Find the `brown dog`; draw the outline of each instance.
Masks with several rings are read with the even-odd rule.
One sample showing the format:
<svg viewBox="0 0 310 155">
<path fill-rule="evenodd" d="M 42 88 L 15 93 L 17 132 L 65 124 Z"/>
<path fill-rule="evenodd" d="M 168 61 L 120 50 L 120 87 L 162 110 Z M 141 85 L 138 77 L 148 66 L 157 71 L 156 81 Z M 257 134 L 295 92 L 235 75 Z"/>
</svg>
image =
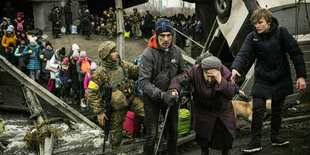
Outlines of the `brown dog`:
<svg viewBox="0 0 310 155">
<path fill-rule="evenodd" d="M 235 118 L 237 118 L 237 116 L 241 116 L 246 118 L 250 121 L 252 121 L 252 113 L 253 103 L 251 102 L 238 101 L 234 100 L 236 101 L 232 101 L 233 109 L 234 107 Z M 267 113 L 270 113 L 271 111 L 271 100 L 266 100 L 266 109 Z M 265 114 L 266 116 L 266 113 Z"/>
</svg>

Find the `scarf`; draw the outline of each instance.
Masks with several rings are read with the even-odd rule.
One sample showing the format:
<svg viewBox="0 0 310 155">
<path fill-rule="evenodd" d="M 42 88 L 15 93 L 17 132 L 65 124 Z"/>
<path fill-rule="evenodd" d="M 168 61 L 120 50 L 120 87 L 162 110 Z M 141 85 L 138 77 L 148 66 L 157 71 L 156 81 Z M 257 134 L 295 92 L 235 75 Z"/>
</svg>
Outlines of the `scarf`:
<svg viewBox="0 0 310 155">
<path fill-rule="evenodd" d="M 101 66 L 106 67 L 104 68 L 114 69 L 118 69 L 119 65 L 119 61 L 115 61 L 117 62 L 104 60 L 102 61 L 101 62 Z"/>
</svg>

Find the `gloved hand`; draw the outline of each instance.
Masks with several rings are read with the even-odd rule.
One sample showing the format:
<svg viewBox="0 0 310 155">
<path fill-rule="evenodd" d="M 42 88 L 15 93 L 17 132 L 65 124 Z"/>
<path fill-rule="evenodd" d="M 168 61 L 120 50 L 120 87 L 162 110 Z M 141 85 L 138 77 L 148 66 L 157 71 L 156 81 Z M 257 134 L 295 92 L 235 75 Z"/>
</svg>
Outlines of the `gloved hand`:
<svg viewBox="0 0 310 155">
<path fill-rule="evenodd" d="M 177 78 L 179 83 L 182 87 L 186 87 L 190 81 L 189 77 L 187 75 L 183 75 L 181 76 L 180 76 Z"/>
<path fill-rule="evenodd" d="M 178 93 L 175 91 L 177 90 L 171 89 L 165 92 L 163 92 L 163 97 L 162 98 L 164 102 L 165 103 L 170 106 L 173 106 L 176 102 L 176 96 L 173 96 L 172 93 L 174 92 Z"/>
<path fill-rule="evenodd" d="M 29 50 L 28 53 L 31 54 L 32 52 L 32 50 Z"/>
</svg>

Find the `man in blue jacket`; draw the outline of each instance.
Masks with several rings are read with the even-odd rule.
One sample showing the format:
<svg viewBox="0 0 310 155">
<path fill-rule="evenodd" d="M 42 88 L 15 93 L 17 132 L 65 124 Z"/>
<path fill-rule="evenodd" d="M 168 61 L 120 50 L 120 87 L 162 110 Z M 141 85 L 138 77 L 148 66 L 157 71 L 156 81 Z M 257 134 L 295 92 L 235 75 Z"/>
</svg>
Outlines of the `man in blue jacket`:
<svg viewBox="0 0 310 155">
<path fill-rule="evenodd" d="M 247 64 L 252 64 L 256 59 L 255 68 L 254 83 L 251 92 L 253 96 L 253 118 L 251 126 L 251 140 L 245 149 L 241 150 L 244 152 L 254 152 L 262 150 L 261 142 L 262 134 L 262 126 L 264 114 L 266 107 L 266 99 L 272 99 L 271 135 L 270 136 L 272 145 L 279 146 L 283 146 L 289 144 L 289 141 L 279 136 L 279 130 L 281 125 L 283 110 L 283 106 L 286 96 L 293 93 L 293 82 L 291 76 L 290 66 L 286 54 L 287 52 L 294 64 L 296 72 L 296 79 L 297 77 L 296 88 L 300 91 L 306 89 L 305 79 L 307 76 L 302 52 L 297 43 L 297 42 L 287 30 L 286 28 L 277 26 L 279 25 L 277 19 L 273 17 L 270 11 L 261 8 L 253 12 L 251 19 L 252 23 L 255 27 L 254 31 L 249 34 L 245 40 L 241 48 L 232 65 L 232 74 L 231 78 L 234 82 L 236 75 L 240 77 L 240 72 L 246 73 Z"/>
</svg>

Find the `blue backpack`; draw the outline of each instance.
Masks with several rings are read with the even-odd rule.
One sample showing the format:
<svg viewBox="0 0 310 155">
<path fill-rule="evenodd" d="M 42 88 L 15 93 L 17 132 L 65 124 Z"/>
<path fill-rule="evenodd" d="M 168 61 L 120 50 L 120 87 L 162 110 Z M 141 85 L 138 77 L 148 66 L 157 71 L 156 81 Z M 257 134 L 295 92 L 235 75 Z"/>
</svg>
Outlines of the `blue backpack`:
<svg viewBox="0 0 310 155">
<path fill-rule="evenodd" d="M 52 17 L 51 13 L 48 13 L 48 21 L 52 21 Z"/>
</svg>

